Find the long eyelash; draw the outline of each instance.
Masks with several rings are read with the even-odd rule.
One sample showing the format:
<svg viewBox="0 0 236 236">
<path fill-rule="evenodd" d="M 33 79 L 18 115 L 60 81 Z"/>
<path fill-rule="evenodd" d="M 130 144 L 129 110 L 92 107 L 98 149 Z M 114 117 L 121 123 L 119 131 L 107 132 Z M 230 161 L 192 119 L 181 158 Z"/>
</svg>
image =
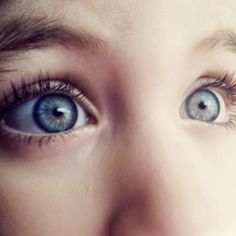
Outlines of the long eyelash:
<svg viewBox="0 0 236 236">
<path fill-rule="evenodd" d="M 200 87 L 202 90 L 202 88 L 211 87 L 217 87 L 215 88 L 221 87 L 219 88 L 223 89 L 231 94 L 233 90 L 234 91 L 236 92 L 236 81 L 232 78 L 234 78 L 235 71 L 234 73 L 230 73 L 226 72 L 225 73 L 216 78 L 210 78 L 209 76 L 209 80 L 207 77 L 203 77 L 208 79 L 202 83 Z"/>
<path fill-rule="evenodd" d="M 223 90 L 225 94 L 225 96 L 228 101 L 229 106 L 228 109 L 234 114 L 229 114 L 229 121 L 226 123 L 218 123 L 228 129 L 229 128 L 236 128 L 236 81 L 234 78 L 235 72 L 232 73 L 226 72 L 224 73 L 218 77 L 214 78 L 210 77 L 203 77 L 207 79 L 203 81 L 198 89 L 199 90 L 205 88 L 217 88 Z"/>
<path fill-rule="evenodd" d="M 17 106 L 25 102 L 38 97 L 51 93 L 65 94 L 75 99 L 81 105 L 87 110 L 88 114 L 89 124 L 96 124 L 97 121 L 96 116 L 96 110 L 87 98 L 86 94 L 78 89 L 78 85 L 73 82 L 74 79 L 68 75 L 52 76 L 39 73 L 39 74 L 34 77 L 26 78 L 22 78 L 20 84 L 16 86 L 15 83 L 11 83 L 11 85 L 7 93 L 2 94 L 0 104 L 0 145 L 4 148 L 11 149 L 14 142 L 15 147 L 14 151 L 20 152 L 25 150 L 29 148 L 34 148 L 35 143 L 41 149 L 51 144 L 55 147 L 59 143 L 61 144 L 66 138 L 77 137 L 80 132 L 77 132 L 76 135 L 71 130 L 61 133 L 54 134 L 50 135 L 35 135 L 19 133 L 14 133 L 8 130 L 1 129 L 1 121 L 5 115 Z M 83 128 L 85 129 L 87 127 L 80 127 Z"/>
<path fill-rule="evenodd" d="M 0 106 L 0 118 L 8 111 L 13 107 L 18 105 L 26 101 L 41 95 L 48 93 L 63 93 L 71 95 L 73 97 L 78 98 L 82 101 L 85 97 L 82 92 L 78 90 L 76 85 L 70 82 L 69 76 L 64 76 L 62 80 L 54 76 L 53 79 L 48 75 L 39 74 L 35 79 L 33 79 L 34 83 L 29 83 L 27 79 L 22 78 L 21 83 L 18 89 L 12 81 L 11 88 L 9 94 L 3 94 L 3 102 Z"/>
</svg>

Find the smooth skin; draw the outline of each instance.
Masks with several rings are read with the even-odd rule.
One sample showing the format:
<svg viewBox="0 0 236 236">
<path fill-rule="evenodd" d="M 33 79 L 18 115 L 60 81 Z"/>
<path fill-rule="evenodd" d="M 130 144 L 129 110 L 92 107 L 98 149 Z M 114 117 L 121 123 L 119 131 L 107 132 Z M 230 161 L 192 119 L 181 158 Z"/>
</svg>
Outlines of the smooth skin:
<svg viewBox="0 0 236 236">
<path fill-rule="evenodd" d="M 198 77 L 214 72 L 233 71 L 236 67 L 236 54 L 222 50 L 199 50 L 198 44 L 205 38 L 222 29 L 234 29 L 236 25 L 236 4 L 235 0 L 103 0 L 37 0 L 5 1 L 0 10 L 0 20 L 20 16 L 41 17 L 46 16 L 48 20 L 52 19 L 77 33 L 82 31 L 102 40 L 106 44 L 100 50 L 91 53 L 72 44 L 67 47 L 55 45 L 25 52 L 16 60 L 9 62 L 17 71 L 4 73 L 0 88 L 1 95 L 10 85 L 10 80 L 19 83 L 20 75 L 42 71 L 54 74 L 72 73 L 78 86 L 86 89 L 97 112 L 97 122 L 95 126 L 74 130 L 74 135 L 40 146 L 28 143 L 24 146 L 0 147 L 0 235 L 7 236 L 206 236 L 236 236 L 236 130 L 192 120 L 182 116 L 184 103 Z"/>
</svg>

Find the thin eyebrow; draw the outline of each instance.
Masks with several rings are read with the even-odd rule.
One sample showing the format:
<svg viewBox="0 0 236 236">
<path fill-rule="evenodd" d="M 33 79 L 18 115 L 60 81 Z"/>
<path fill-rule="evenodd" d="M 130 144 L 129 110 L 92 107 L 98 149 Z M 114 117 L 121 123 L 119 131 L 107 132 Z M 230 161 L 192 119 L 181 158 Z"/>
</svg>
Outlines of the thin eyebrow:
<svg viewBox="0 0 236 236">
<path fill-rule="evenodd" d="M 215 32 L 210 36 L 201 40 L 200 43 L 197 44 L 195 48 L 196 51 L 208 51 L 219 48 L 223 48 L 224 50 L 236 53 L 236 34 L 233 30 L 227 29 L 220 29 L 222 30 L 218 30 Z"/>
<path fill-rule="evenodd" d="M 54 21 L 50 21 L 45 18 L 39 18 L 41 19 L 33 18 L 15 18 L 17 19 L 12 19 L 6 22 L 0 23 L 0 57 L 5 52 L 19 51 L 26 50 L 30 50 L 38 48 L 47 47 L 52 44 L 56 43 L 64 46 L 68 46 L 73 44 L 81 49 L 85 49 L 94 52 L 100 49 L 105 49 L 107 45 L 103 40 L 88 33 L 82 30 L 78 32 L 70 29 L 66 26 L 61 25 Z"/>
</svg>

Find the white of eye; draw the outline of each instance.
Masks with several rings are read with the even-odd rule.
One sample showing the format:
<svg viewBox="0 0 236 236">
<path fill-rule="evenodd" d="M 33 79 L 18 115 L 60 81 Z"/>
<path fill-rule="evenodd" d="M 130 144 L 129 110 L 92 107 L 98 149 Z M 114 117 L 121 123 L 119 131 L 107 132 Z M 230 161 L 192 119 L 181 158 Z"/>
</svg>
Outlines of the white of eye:
<svg viewBox="0 0 236 236">
<path fill-rule="evenodd" d="M 3 121 L 4 126 L 9 129 L 13 130 L 16 132 L 31 134 L 37 134 L 35 135 L 45 134 L 56 133 L 54 132 L 48 132 L 43 129 L 39 126 L 35 120 L 34 115 L 34 111 L 35 107 L 38 102 L 43 96 L 42 96 L 23 103 L 10 111 L 5 117 Z M 75 122 L 74 123 L 73 128 L 84 126 L 88 124 L 88 122 L 89 118 L 87 113 L 83 107 L 71 98 L 67 97 L 75 106 L 77 111 L 76 111 L 78 115 Z M 62 99 L 63 102 L 63 96 L 65 95 L 55 94 L 52 94 L 47 96 L 52 96 L 52 99 Z M 66 114 L 66 109 L 63 107 L 58 107 L 57 111 Z M 59 120 L 58 122 L 55 118 L 55 125 L 58 125 Z M 48 117 L 43 114 L 41 114 L 43 118 L 44 117 Z M 61 130 L 62 133 L 65 130 Z"/>
</svg>

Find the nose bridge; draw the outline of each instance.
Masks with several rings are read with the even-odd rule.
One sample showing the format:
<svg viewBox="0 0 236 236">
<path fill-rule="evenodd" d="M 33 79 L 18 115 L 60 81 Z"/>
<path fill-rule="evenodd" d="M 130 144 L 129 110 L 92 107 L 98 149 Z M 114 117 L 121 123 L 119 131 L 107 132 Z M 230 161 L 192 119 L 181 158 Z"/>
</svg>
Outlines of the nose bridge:
<svg viewBox="0 0 236 236">
<path fill-rule="evenodd" d="M 199 235 L 199 230 L 205 229 L 205 225 L 208 218 L 208 214 L 203 197 L 195 178 L 194 173 L 194 169 L 191 160 L 191 154 L 188 150 L 188 141 L 183 138 L 175 125 L 171 125 L 167 126 L 162 123 L 160 119 L 154 127 L 150 126 L 151 121 L 143 119 L 135 122 L 127 128 L 128 135 L 121 141 L 123 149 L 122 156 L 123 161 L 119 163 L 119 185 L 117 189 L 119 189 L 120 202 L 119 209 L 115 215 L 114 224 L 116 235 L 126 235 L 131 236 L 136 235 L 145 236 L 158 235 L 162 236 L 177 235 Z"/>
<path fill-rule="evenodd" d="M 178 191 L 178 187 L 183 187 L 184 185 L 188 185 L 188 180 L 190 180 L 194 171 L 191 161 L 190 154 L 186 145 L 187 141 L 183 137 L 175 126 L 169 125 L 160 121 L 156 121 L 157 124 L 151 125 L 151 120 L 147 120 L 138 123 L 131 128 L 130 129 L 128 139 L 125 146 L 126 146 L 124 155 L 126 160 L 125 166 L 129 171 L 133 173 L 132 178 L 133 176 L 137 184 L 140 180 L 140 189 L 144 189 L 145 193 L 149 191 L 149 194 L 154 195 L 159 198 L 166 198 L 165 194 L 172 195 L 173 192 Z M 159 189 L 163 189 L 160 193 Z"/>
<path fill-rule="evenodd" d="M 122 113 L 125 119 L 120 119 L 121 116 L 116 116 L 116 126 L 114 139 L 117 141 L 116 153 L 117 159 L 116 166 L 115 199 L 119 199 L 115 209 L 112 226 L 115 236 L 131 236 L 135 235 L 146 236 L 152 235 L 163 236 L 177 235 L 176 236 L 202 235 L 200 231 L 205 229 L 205 225 L 208 219 L 208 212 L 200 189 L 196 180 L 193 161 L 194 157 L 199 152 L 194 153 L 194 145 L 186 132 L 181 128 L 181 120 L 178 115 L 179 109 L 179 102 L 177 93 L 182 93 L 177 88 L 179 81 L 176 77 L 181 78 L 183 65 L 179 64 L 170 70 L 163 70 L 162 65 L 168 67 L 168 61 L 166 56 L 165 60 L 141 63 L 137 58 L 129 60 L 130 69 L 119 75 L 119 83 L 125 82 L 125 86 L 117 86 L 118 90 L 118 94 L 123 96 L 117 97 L 117 101 L 124 101 L 121 106 L 116 106 L 116 109 Z M 159 65 L 157 69 L 155 63 Z"/>
</svg>

